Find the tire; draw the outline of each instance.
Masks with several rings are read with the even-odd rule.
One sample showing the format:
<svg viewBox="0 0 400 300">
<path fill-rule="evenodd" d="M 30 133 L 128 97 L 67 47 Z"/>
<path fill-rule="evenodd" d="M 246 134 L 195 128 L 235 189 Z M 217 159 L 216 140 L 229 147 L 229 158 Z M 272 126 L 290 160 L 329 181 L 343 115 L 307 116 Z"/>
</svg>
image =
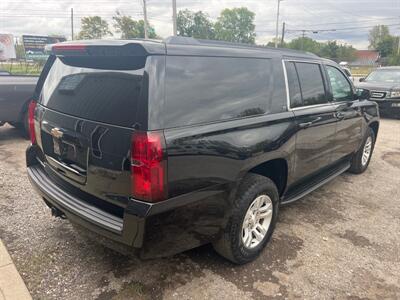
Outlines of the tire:
<svg viewBox="0 0 400 300">
<path fill-rule="evenodd" d="M 268 178 L 260 175 L 249 173 L 243 180 L 239 187 L 236 199 L 234 200 L 233 207 L 226 226 L 222 235 L 219 240 L 213 243 L 214 249 L 221 255 L 232 262 L 238 264 L 242 264 L 247 263 L 255 259 L 265 247 L 272 235 L 278 218 L 279 200 L 279 194 L 276 185 Z M 245 234 L 250 232 L 249 228 L 253 225 L 257 223 L 256 218 L 248 218 L 248 211 L 257 206 L 251 206 L 263 201 L 272 207 L 272 212 L 269 212 L 267 218 L 260 221 L 263 224 L 258 224 L 257 233 L 261 232 L 259 226 L 269 226 L 263 229 L 264 233 L 263 238 L 256 241 L 255 234 L 252 230 L 249 237 L 254 243 L 249 244 Z M 267 214 L 266 209 L 267 205 L 261 207 L 260 212 Z M 246 247 L 244 239 L 248 245 Z"/>
<path fill-rule="evenodd" d="M 24 126 L 21 124 L 23 123 L 18 122 L 8 122 L 8 124 L 9 124 L 15 128 L 19 129 Z"/>
<path fill-rule="evenodd" d="M 23 137 L 27 139 L 29 139 L 30 138 L 29 129 L 28 112 L 25 112 L 22 117 L 21 124 L 23 125 L 18 129 L 20 129 Z"/>
<path fill-rule="evenodd" d="M 350 172 L 354 174 L 361 174 L 367 169 L 371 159 L 373 153 L 375 142 L 375 138 L 376 140 L 375 134 L 372 128 L 368 127 L 367 131 L 362 144 L 360 148 L 355 154 L 352 159 L 351 164 L 349 171 Z M 365 153 L 365 149 L 368 148 L 368 144 L 370 145 L 369 148 L 369 152 L 368 157 L 367 159 L 364 155 L 364 159 L 363 156 Z"/>
</svg>

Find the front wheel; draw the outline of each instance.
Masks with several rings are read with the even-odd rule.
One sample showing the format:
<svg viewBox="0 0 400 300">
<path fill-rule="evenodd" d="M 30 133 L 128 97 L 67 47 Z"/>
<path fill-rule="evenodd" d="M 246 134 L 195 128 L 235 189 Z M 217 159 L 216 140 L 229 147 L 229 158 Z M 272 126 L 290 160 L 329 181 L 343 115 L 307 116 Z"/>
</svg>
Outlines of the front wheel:
<svg viewBox="0 0 400 300">
<path fill-rule="evenodd" d="M 362 145 L 358 151 L 355 154 L 352 159 L 351 164 L 349 171 L 352 173 L 356 174 L 360 174 L 364 172 L 367 168 L 370 162 L 372 155 L 375 143 L 375 133 L 369 126 L 365 137 L 364 138 Z"/>
<path fill-rule="evenodd" d="M 276 185 L 268 178 L 255 174 L 250 173 L 244 179 L 239 188 L 237 196 L 233 205 L 233 209 L 224 232 L 219 240 L 213 243 L 215 250 L 221 255 L 233 262 L 239 264 L 243 264 L 254 260 L 261 252 L 265 247 L 272 235 L 278 218 L 279 200 L 279 195 Z"/>
</svg>

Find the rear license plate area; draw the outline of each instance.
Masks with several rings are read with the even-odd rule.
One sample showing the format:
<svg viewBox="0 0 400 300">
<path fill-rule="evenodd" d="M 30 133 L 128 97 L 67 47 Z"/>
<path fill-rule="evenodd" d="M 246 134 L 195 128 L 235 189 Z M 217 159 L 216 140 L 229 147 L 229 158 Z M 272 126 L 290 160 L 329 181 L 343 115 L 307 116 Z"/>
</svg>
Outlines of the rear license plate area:
<svg viewBox="0 0 400 300">
<path fill-rule="evenodd" d="M 396 103 L 392 103 L 391 106 L 392 107 L 400 107 L 400 102 Z"/>
</svg>

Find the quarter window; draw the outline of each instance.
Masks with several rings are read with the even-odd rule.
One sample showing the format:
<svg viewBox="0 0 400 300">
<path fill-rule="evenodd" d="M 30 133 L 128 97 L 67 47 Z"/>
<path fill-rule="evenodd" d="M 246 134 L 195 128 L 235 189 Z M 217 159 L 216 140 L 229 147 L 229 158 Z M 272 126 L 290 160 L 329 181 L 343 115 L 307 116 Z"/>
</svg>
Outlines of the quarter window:
<svg viewBox="0 0 400 300">
<path fill-rule="evenodd" d="M 351 86 L 343 74 L 337 69 L 333 67 L 329 66 L 327 66 L 327 70 L 328 76 L 332 91 L 333 99 L 335 101 L 349 101 L 353 100 L 353 92 Z"/>
<path fill-rule="evenodd" d="M 290 103 L 290 107 L 293 108 L 299 107 L 303 105 L 303 103 L 301 93 L 300 86 L 296 70 L 294 62 L 286 62 L 286 67 L 288 83 L 289 87 Z"/>
</svg>

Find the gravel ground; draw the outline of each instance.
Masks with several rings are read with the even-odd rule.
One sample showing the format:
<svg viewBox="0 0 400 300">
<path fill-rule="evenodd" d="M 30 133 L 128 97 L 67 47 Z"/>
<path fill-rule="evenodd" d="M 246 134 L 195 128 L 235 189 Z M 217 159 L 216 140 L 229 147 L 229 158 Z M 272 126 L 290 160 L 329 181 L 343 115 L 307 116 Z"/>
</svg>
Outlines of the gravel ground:
<svg viewBox="0 0 400 300">
<path fill-rule="evenodd" d="M 142 261 L 122 256 L 78 235 L 67 221 L 51 217 L 50 212 L 30 186 L 25 171 L 24 152 L 28 142 L 20 138 L 17 130 L 7 126 L 0 128 L 0 236 L 8 248 L 15 263 L 34 299 L 173 299 L 227 299 L 296 298 L 319 299 L 400 299 L 400 120 L 382 120 L 381 127 L 374 155 L 368 170 L 359 176 L 344 174 L 301 200 L 281 210 L 277 229 L 268 247 L 256 261 L 244 266 L 235 266 L 220 258 L 208 245 L 170 258 Z"/>
</svg>

